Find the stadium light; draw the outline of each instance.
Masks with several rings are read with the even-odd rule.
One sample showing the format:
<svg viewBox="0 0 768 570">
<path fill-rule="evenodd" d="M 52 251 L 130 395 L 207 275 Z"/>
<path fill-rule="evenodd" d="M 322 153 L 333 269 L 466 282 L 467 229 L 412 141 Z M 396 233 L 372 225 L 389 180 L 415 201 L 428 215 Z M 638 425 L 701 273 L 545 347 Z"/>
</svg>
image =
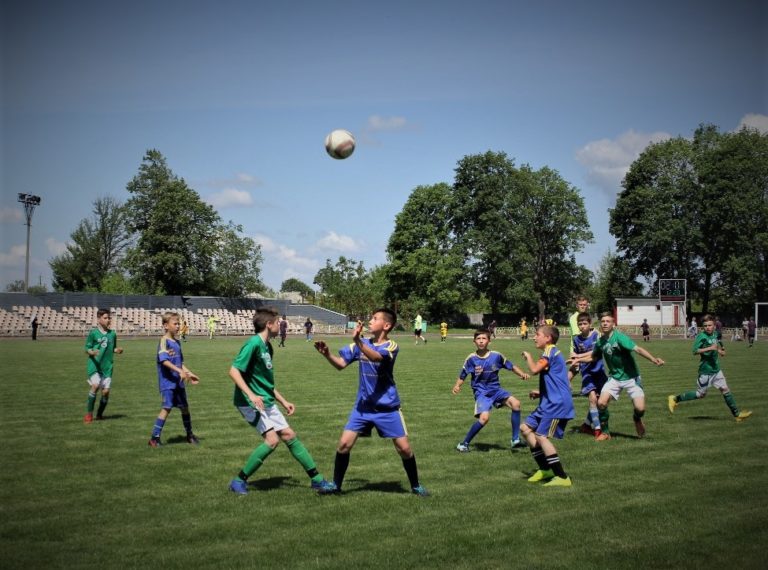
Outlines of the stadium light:
<svg viewBox="0 0 768 570">
<path fill-rule="evenodd" d="M 34 210 L 41 202 L 41 197 L 29 194 L 19 193 L 18 196 L 18 202 L 22 203 L 24 206 L 26 218 L 27 234 L 26 249 L 26 259 L 25 270 L 24 291 L 27 292 L 29 284 L 29 269 L 30 247 L 30 238 L 31 222 Z"/>
</svg>

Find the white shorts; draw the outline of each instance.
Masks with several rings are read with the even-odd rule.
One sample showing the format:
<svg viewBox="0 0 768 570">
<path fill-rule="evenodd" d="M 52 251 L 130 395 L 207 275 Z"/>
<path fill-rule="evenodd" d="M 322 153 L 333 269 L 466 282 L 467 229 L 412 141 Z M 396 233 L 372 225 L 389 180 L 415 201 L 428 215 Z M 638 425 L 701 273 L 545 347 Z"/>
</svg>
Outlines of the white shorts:
<svg viewBox="0 0 768 570">
<path fill-rule="evenodd" d="M 273 429 L 278 432 L 290 427 L 287 421 L 277 405 L 272 405 L 265 408 L 263 412 L 248 406 L 237 407 L 241 414 L 246 420 L 250 424 L 262 435 L 271 429 Z"/>
<path fill-rule="evenodd" d="M 104 377 L 99 373 L 95 373 L 89 377 L 87 381 L 89 385 L 96 389 L 109 390 L 111 385 L 111 377 Z"/>
<path fill-rule="evenodd" d="M 699 397 L 703 397 L 707 392 L 710 387 L 714 387 L 724 392 L 729 391 L 724 374 L 720 371 L 716 372 L 718 373 L 712 374 L 699 375 L 697 382 L 697 392 Z"/>
<path fill-rule="evenodd" d="M 640 384 L 641 382 L 640 377 L 637 377 L 622 381 L 619 381 L 613 378 L 609 378 L 602 389 L 601 394 L 609 393 L 614 400 L 618 400 L 620 393 L 624 390 L 626 390 L 629 397 L 634 400 L 635 398 L 644 397 L 644 392 Z"/>
</svg>

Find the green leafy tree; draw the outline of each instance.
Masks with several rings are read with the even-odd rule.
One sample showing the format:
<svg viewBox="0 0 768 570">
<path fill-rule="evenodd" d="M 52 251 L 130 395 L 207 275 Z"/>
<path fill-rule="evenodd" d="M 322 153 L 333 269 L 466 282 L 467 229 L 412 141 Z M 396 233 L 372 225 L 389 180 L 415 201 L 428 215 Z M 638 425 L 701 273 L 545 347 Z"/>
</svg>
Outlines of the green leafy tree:
<svg viewBox="0 0 768 570">
<path fill-rule="evenodd" d="M 632 297 L 641 296 L 644 288 L 642 283 L 638 282 L 635 278 L 633 269 L 625 259 L 609 251 L 602 258 L 587 292 L 591 302 L 591 311 L 599 313 L 613 310 L 615 299 L 621 297 Z"/>
<path fill-rule="evenodd" d="M 25 292 L 25 280 L 16 280 L 6 285 L 6 292 Z"/>
<path fill-rule="evenodd" d="M 320 286 L 323 306 L 352 317 L 362 318 L 373 308 L 374 298 L 370 285 L 370 277 L 362 261 L 357 261 L 341 256 L 336 263 L 332 264 L 330 259 L 326 259 L 326 265 L 318 271 L 314 279 L 314 284 Z"/>
<path fill-rule="evenodd" d="M 130 229 L 137 234 L 136 243 L 128 255 L 126 263 L 138 288 L 146 293 L 206 295 L 215 293 L 218 286 L 227 287 L 227 280 L 215 275 L 216 256 L 221 245 L 221 219 L 213 208 L 201 200 L 199 194 L 173 173 L 158 150 L 148 150 L 137 175 L 126 185 L 131 197 L 126 204 Z"/>
<path fill-rule="evenodd" d="M 281 292 L 295 292 L 300 294 L 305 299 L 314 299 L 315 295 L 315 291 L 307 284 L 296 278 L 290 278 L 283 281 L 280 288 Z"/>
<path fill-rule="evenodd" d="M 216 249 L 213 259 L 213 290 L 215 294 L 227 297 L 240 297 L 263 290 L 263 286 L 260 280 L 262 258 L 261 247 L 251 238 L 242 235 L 243 227 L 230 222 L 227 226 L 220 226 Z"/>
<path fill-rule="evenodd" d="M 126 252 L 130 244 L 130 236 L 127 225 L 125 207 L 112 197 L 101 197 L 94 200 L 92 216 L 81 221 L 71 235 L 64 253 L 51 259 L 49 263 L 53 273 L 53 286 L 57 291 L 102 291 L 102 281 L 112 273 L 119 271 Z"/>
</svg>

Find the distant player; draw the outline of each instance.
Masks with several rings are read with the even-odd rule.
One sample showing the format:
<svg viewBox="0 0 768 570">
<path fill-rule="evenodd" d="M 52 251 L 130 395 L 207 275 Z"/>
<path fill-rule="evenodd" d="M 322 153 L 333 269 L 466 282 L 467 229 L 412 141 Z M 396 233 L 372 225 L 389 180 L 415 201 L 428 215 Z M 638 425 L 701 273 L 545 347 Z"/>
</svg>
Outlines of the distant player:
<svg viewBox="0 0 768 570">
<path fill-rule="evenodd" d="M 342 370 L 354 361 L 359 361 L 359 384 L 356 401 L 339 440 L 335 457 L 334 482 L 337 489 L 329 492 L 340 492 L 350 459 L 350 453 L 359 437 L 370 437 L 374 426 L 380 437 L 391 439 L 397 452 L 400 456 L 409 481 L 412 493 L 421 497 L 429 496 L 428 491 L 420 484 L 415 456 L 411 448 L 403 416 L 400 410 L 400 399 L 394 379 L 393 369 L 399 350 L 398 345 L 387 336 L 396 324 L 396 314 L 389 309 L 383 308 L 375 310 L 367 326 L 371 337 L 367 339 L 362 337 L 363 324 L 359 321 L 353 331 L 352 344 L 341 349 L 338 355 L 333 355 L 324 341 L 317 341 L 314 346 L 337 370 Z"/>
<path fill-rule="evenodd" d="M 525 318 L 523 318 L 520 323 L 520 330 L 521 340 L 523 341 L 528 340 L 528 326 Z"/>
<path fill-rule="evenodd" d="M 469 444 L 479 431 L 487 425 L 492 408 L 508 407 L 511 411 L 512 434 L 511 445 L 513 449 L 526 446 L 520 441 L 520 401 L 500 386 L 499 371 L 503 369 L 510 370 L 526 381 L 530 376 L 500 353 L 488 349 L 490 342 L 490 332 L 482 329 L 474 333 L 475 352 L 471 353 L 465 360 L 452 390 L 453 395 L 458 395 L 467 376 L 469 375 L 475 401 L 474 415 L 476 420 L 456 449 L 460 452 L 469 452 Z"/>
<path fill-rule="evenodd" d="M 272 357 L 273 351 L 270 339 L 276 337 L 279 331 L 279 312 L 273 308 L 265 307 L 256 310 L 253 321 L 257 333 L 244 344 L 230 367 L 229 374 L 235 385 L 234 404 L 246 422 L 259 432 L 264 441 L 252 453 L 239 473 L 230 483 L 229 490 L 242 496 L 248 493 L 247 481 L 260 467 L 281 441 L 285 443 L 292 456 L 301 464 L 310 479 L 311 488 L 320 491 L 335 491 L 333 484 L 326 481 L 318 471 L 312 457 L 288 423 L 276 404 L 280 404 L 289 416 L 295 412 L 295 405 L 285 399 L 275 387 L 275 382 Z"/>
<path fill-rule="evenodd" d="M 448 326 L 447 322 L 444 321 L 440 323 L 440 332 L 441 342 L 446 342 L 447 338 L 448 330 Z"/>
<path fill-rule="evenodd" d="M 415 344 L 418 345 L 420 339 L 426 344 L 427 342 L 426 337 L 422 335 L 423 320 L 421 315 L 417 313 L 417 314 L 414 320 L 414 330 Z"/>
<path fill-rule="evenodd" d="M 87 375 L 90 386 L 87 403 L 87 412 L 84 418 L 84 423 L 89 424 L 93 422 L 93 413 L 97 392 L 101 389 L 101 397 L 96 417 L 97 421 L 104 419 L 103 414 L 108 403 L 113 371 L 113 355 L 122 353 L 123 349 L 117 346 L 117 337 L 115 331 L 110 329 L 111 319 L 110 309 L 98 309 L 97 314 L 97 326 L 90 331 L 85 343 L 85 351 L 88 355 L 87 368 Z"/>
<path fill-rule="evenodd" d="M 580 334 L 580 329 L 578 322 L 579 315 L 588 311 L 589 305 L 588 299 L 583 295 L 576 296 L 576 311 L 569 316 L 569 326 L 572 338 Z"/>
<path fill-rule="evenodd" d="M 646 430 L 642 419 L 645 413 L 645 396 L 639 371 L 633 355 L 637 353 L 658 366 L 664 365 L 664 361 L 652 355 L 646 350 L 637 345 L 626 335 L 615 328 L 615 322 L 610 312 L 606 312 L 601 315 L 601 335 L 594 347 L 592 352 L 575 357 L 572 362 L 578 363 L 595 361 L 603 357 L 608 373 L 608 380 L 604 385 L 598 400 L 598 407 L 603 438 L 605 440 L 610 439 L 608 406 L 611 399 L 618 400 L 622 391 L 626 390 L 632 401 L 634 409 L 633 418 L 637 434 L 641 438 L 645 436 Z"/>
<path fill-rule="evenodd" d="M 148 445 L 154 448 L 161 447 L 161 436 L 164 425 L 171 411 L 175 407 L 181 411 L 183 425 L 186 432 L 186 442 L 195 445 L 199 444 L 199 440 L 193 433 L 185 384 L 186 380 L 195 385 L 199 382 L 199 377 L 193 373 L 184 365 L 181 345 L 178 341 L 177 336 L 181 328 L 178 312 L 165 312 L 162 316 L 162 322 L 165 332 L 164 336 L 160 339 L 156 356 L 159 387 L 162 401 L 161 410 L 156 420 Z"/>
<path fill-rule="evenodd" d="M 740 411 L 727 384 L 719 362 L 719 356 L 726 356 L 726 351 L 717 340 L 714 320 L 711 315 L 704 315 L 703 320 L 703 331 L 698 334 L 693 343 L 693 354 L 700 356 L 699 373 L 696 390 L 683 393 L 676 396 L 672 395 L 668 396 L 668 409 L 673 414 L 678 404 L 682 402 L 700 399 L 705 397 L 710 387 L 715 387 L 721 392 L 727 405 L 737 422 L 744 421 L 752 415 L 752 411 Z"/>
<path fill-rule="evenodd" d="M 212 313 L 207 320 L 207 326 L 209 333 L 209 340 L 213 340 L 215 336 L 216 332 L 217 325 L 218 319 Z"/>
<path fill-rule="evenodd" d="M 288 327 L 288 323 L 287 319 L 285 315 L 283 315 L 279 323 L 279 333 L 280 341 L 278 347 L 285 347 L 285 342 L 287 335 Z"/>
<path fill-rule="evenodd" d="M 182 340 L 186 342 L 187 336 L 189 332 L 189 327 L 188 323 L 186 319 L 182 319 L 179 333 Z"/>
<path fill-rule="evenodd" d="M 750 317 L 750 318 L 747 324 L 747 338 L 749 343 L 749 347 L 752 347 L 754 344 L 756 333 L 756 323 L 754 317 Z"/>
<path fill-rule="evenodd" d="M 539 469 L 528 479 L 529 483 L 542 482 L 548 487 L 557 486 L 570 487 L 573 483 L 566 473 L 551 438 L 562 439 L 569 420 L 575 418 L 575 413 L 565 359 L 556 346 L 560 334 L 556 327 L 545 325 L 537 328 L 534 338 L 535 348 L 542 349 L 542 354 L 535 363 L 529 352 L 522 352 L 531 374 L 539 374 L 539 389 L 530 392 L 531 398 L 540 398 L 539 406 L 526 418 L 521 430 L 528 443 L 533 457 Z"/>
<path fill-rule="evenodd" d="M 304 324 L 306 338 L 306 342 L 308 342 L 312 341 L 313 337 L 313 333 L 314 325 L 310 318 L 308 316 L 307 319 Z"/>
<path fill-rule="evenodd" d="M 593 434 L 598 442 L 609 438 L 603 436 L 599 417 L 598 404 L 598 398 L 604 385 L 607 380 L 602 359 L 593 361 L 577 364 L 582 379 L 581 386 L 581 394 L 588 397 L 589 404 L 587 418 L 580 428 L 579 432 Z M 583 354 L 591 354 L 599 337 L 598 332 L 592 329 L 591 323 L 592 319 L 588 312 L 580 312 L 577 317 L 577 325 L 580 333 L 572 337 L 572 354 L 576 356 Z"/>
<path fill-rule="evenodd" d="M 642 325 L 641 323 L 641 328 L 643 340 L 645 342 L 650 342 L 650 327 L 647 321 L 647 319 L 644 319 Z"/>
</svg>

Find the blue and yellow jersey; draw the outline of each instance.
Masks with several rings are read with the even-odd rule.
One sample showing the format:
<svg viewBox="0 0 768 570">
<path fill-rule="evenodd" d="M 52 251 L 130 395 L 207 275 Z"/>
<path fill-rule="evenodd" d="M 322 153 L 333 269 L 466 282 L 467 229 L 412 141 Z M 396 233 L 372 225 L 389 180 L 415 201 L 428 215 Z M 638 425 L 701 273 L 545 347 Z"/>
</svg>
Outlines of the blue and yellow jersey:
<svg viewBox="0 0 768 570">
<path fill-rule="evenodd" d="M 540 403 L 538 408 L 544 417 L 549 418 L 571 419 L 575 418 L 575 413 L 565 358 L 556 346 L 550 344 L 545 347 L 540 359 L 546 361 L 546 366 L 539 374 Z"/>
<path fill-rule="evenodd" d="M 599 338 L 599 334 L 596 330 L 591 330 L 585 339 L 579 334 L 572 338 L 572 349 L 575 354 L 583 354 L 592 352 Z M 598 359 L 591 362 L 583 363 L 579 363 L 579 370 L 583 378 L 588 377 L 603 376 L 605 375 L 603 359 Z"/>
<path fill-rule="evenodd" d="M 348 364 L 359 360 L 359 385 L 356 402 L 356 408 L 360 411 L 390 411 L 400 409 L 400 400 L 393 374 L 394 365 L 399 349 L 398 345 L 392 340 L 387 340 L 376 345 L 367 338 L 361 340 L 384 358 L 379 362 L 371 362 L 355 343 L 351 344 L 340 349 L 339 356 Z"/>
<path fill-rule="evenodd" d="M 181 383 L 181 379 L 179 373 L 163 365 L 163 362 L 167 361 L 171 362 L 174 366 L 181 368 L 183 363 L 183 356 L 181 346 L 176 340 L 163 336 L 159 341 L 157 353 L 157 368 L 159 387 L 160 391 L 178 388 Z"/>
<path fill-rule="evenodd" d="M 459 378 L 464 381 L 468 375 L 471 381 L 471 385 L 474 391 L 480 390 L 484 391 L 493 388 L 500 388 L 499 371 L 502 369 L 513 370 L 514 363 L 506 358 L 501 353 L 494 351 L 488 351 L 485 355 L 481 356 L 475 352 L 470 354 L 465 360 L 463 365 L 459 373 Z"/>
</svg>

